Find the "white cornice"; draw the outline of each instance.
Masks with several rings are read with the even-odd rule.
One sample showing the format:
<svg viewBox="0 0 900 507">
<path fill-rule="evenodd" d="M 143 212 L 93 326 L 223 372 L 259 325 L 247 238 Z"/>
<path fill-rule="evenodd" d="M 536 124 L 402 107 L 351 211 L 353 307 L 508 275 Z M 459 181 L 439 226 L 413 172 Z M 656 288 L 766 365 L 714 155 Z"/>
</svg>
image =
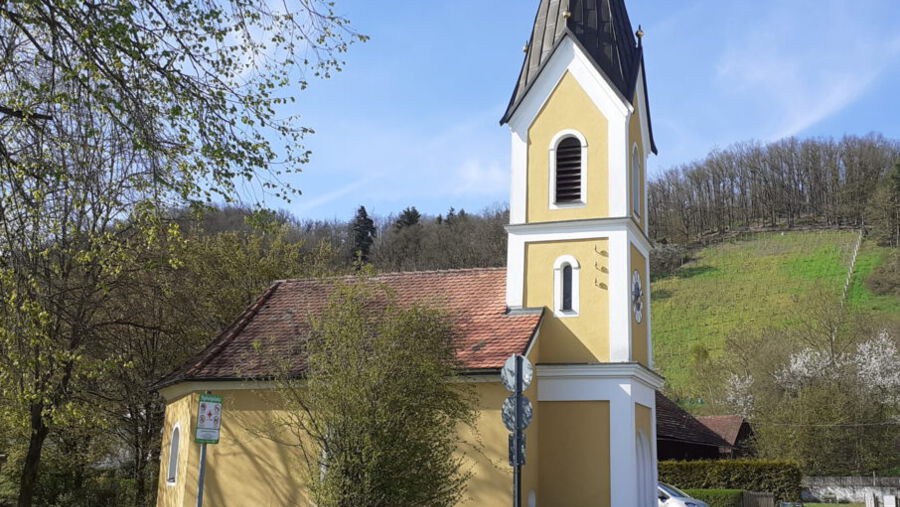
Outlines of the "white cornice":
<svg viewBox="0 0 900 507">
<path fill-rule="evenodd" d="M 558 234 L 600 233 L 621 231 L 626 229 L 632 232 L 636 239 L 649 249 L 650 245 L 649 239 L 645 234 L 630 217 L 611 217 L 609 218 L 528 223 L 520 224 L 510 224 L 505 226 L 506 231 L 511 235 L 524 236 L 533 236 L 560 233 Z"/>
<path fill-rule="evenodd" d="M 629 362 L 627 363 L 570 364 L 551 365 L 543 364 L 537 364 L 536 373 L 539 380 L 609 379 L 636 380 L 655 390 L 662 388 L 665 379 L 658 374 L 638 363 Z"/>
</svg>

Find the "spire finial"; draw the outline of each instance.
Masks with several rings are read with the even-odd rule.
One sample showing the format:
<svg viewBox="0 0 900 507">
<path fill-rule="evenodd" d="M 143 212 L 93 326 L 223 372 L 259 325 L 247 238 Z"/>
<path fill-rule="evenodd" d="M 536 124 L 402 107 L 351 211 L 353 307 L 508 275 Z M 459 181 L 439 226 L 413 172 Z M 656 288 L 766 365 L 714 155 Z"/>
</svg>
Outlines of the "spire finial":
<svg viewBox="0 0 900 507">
<path fill-rule="evenodd" d="M 645 33 L 643 30 L 641 25 L 639 25 L 638 29 L 635 34 L 638 40 L 638 45 L 640 46 L 642 42 L 642 38 L 644 37 Z"/>
</svg>

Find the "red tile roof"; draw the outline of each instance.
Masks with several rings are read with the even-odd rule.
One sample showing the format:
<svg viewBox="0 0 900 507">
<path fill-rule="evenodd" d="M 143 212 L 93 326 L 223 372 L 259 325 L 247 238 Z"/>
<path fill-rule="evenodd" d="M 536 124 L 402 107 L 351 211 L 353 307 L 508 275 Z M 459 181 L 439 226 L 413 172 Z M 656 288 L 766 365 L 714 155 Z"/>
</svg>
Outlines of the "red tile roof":
<svg viewBox="0 0 900 507">
<path fill-rule="evenodd" d="M 742 416 L 734 415 L 725 415 L 723 416 L 706 416 L 697 418 L 701 423 L 720 436 L 732 446 L 736 444 L 741 428 L 745 421 Z"/>
<path fill-rule="evenodd" d="M 508 313 L 505 303 L 505 268 L 475 269 L 394 273 L 378 275 L 368 279 L 373 283 L 383 284 L 401 302 L 417 302 L 443 308 L 448 312 L 457 332 L 458 358 L 466 370 L 486 370 L 499 369 L 507 357 L 514 353 L 524 353 L 532 340 L 542 315 L 540 310 Z M 321 313 L 336 282 L 353 282 L 353 276 L 329 279 L 289 280 L 275 283 L 231 325 L 205 348 L 183 366 L 161 380 L 155 387 L 159 388 L 182 381 L 199 380 L 235 380 L 271 377 L 279 372 L 268 357 L 293 358 L 294 374 L 302 374 L 303 366 L 302 352 L 297 349 L 298 338 L 308 327 L 309 317 Z M 257 348 L 261 346 L 266 352 L 260 354 Z"/>
</svg>

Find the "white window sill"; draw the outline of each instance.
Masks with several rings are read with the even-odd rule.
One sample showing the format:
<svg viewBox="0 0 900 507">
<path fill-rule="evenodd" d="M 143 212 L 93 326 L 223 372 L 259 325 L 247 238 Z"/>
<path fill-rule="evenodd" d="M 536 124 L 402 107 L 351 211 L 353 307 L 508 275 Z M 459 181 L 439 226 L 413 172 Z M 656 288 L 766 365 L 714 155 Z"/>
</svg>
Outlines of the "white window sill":
<svg viewBox="0 0 900 507">
<path fill-rule="evenodd" d="M 586 206 L 587 203 L 582 201 L 583 202 L 565 203 L 560 204 L 554 203 L 550 203 L 550 209 L 556 210 L 557 209 L 563 209 L 580 208 Z"/>
<path fill-rule="evenodd" d="M 567 318 L 576 317 L 578 316 L 578 312 L 574 310 L 557 310 L 554 312 L 554 316 L 558 318 Z"/>
</svg>

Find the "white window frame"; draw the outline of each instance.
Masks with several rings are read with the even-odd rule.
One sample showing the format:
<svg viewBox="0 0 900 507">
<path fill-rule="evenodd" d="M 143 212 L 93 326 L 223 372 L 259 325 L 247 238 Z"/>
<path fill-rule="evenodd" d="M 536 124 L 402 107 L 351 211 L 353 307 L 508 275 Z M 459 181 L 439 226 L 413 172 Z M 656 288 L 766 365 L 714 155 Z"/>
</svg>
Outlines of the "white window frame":
<svg viewBox="0 0 900 507">
<path fill-rule="evenodd" d="M 552 138 L 549 148 L 549 195 L 548 197 L 550 209 L 562 209 L 584 207 L 587 203 L 587 182 L 588 144 L 586 138 L 579 131 L 571 129 L 567 129 L 559 132 Z M 557 164 L 556 157 L 557 148 L 561 141 L 569 137 L 574 137 L 581 143 L 581 198 L 578 202 L 557 204 L 556 202 L 556 168 Z"/>
<path fill-rule="evenodd" d="M 169 451 L 166 473 L 166 482 L 167 486 L 173 486 L 177 484 L 178 468 L 180 457 L 181 439 L 180 422 L 175 424 L 170 434 Z M 175 438 L 177 435 L 177 442 Z"/>
<path fill-rule="evenodd" d="M 561 318 L 573 317 L 579 315 L 580 303 L 579 299 L 580 291 L 580 265 L 575 257 L 569 255 L 565 255 L 558 258 L 555 262 L 553 267 L 554 279 L 554 316 Z M 572 269 L 572 306 L 571 310 L 562 310 L 563 298 L 563 268 L 570 265 Z"/>
<path fill-rule="evenodd" d="M 641 189 L 641 178 L 643 163 L 641 159 L 640 151 L 636 142 L 633 146 L 631 157 L 631 190 L 632 212 L 636 218 L 642 218 L 641 209 L 642 194 Z"/>
</svg>

